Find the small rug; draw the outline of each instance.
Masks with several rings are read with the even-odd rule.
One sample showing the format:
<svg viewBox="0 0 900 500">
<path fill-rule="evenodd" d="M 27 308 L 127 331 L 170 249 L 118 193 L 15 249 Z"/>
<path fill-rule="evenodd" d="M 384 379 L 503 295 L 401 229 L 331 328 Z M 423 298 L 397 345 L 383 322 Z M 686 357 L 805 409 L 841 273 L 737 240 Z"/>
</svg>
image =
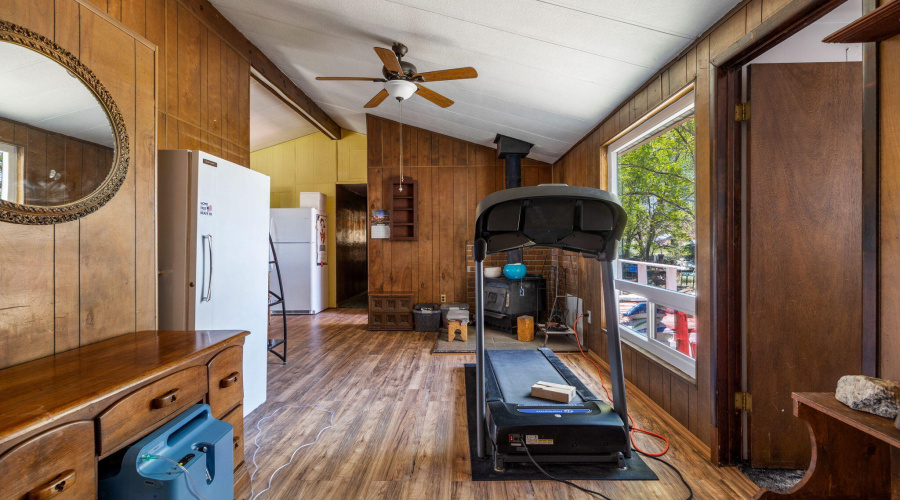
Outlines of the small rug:
<svg viewBox="0 0 900 500">
<path fill-rule="evenodd" d="M 535 340 L 528 342 L 520 342 L 515 333 L 508 333 L 486 327 L 485 332 L 485 348 L 489 350 L 535 350 L 544 345 L 544 337 L 543 333 L 535 332 Z M 457 340 L 448 343 L 447 330 L 442 328 L 438 335 L 433 349 L 433 353 L 475 353 L 475 329 L 473 325 L 469 325 L 468 334 L 468 342 L 462 342 L 457 334 Z M 556 353 L 579 352 L 578 346 L 575 341 L 573 335 L 550 335 L 546 346 Z"/>
<path fill-rule="evenodd" d="M 465 375 L 467 418 L 472 477 L 472 481 L 508 481 L 545 480 L 549 479 L 531 464 L 507 463 L 505 472 L 496 472 L 493 468 L 493 462 L 489 455 L 482 459 L 477 457 L 475 424 L 476 420 L 475 371 L 475 364 L 464 364 Z M 658 480 L 657 476 L 647 465 L 637 453 L 633 453 L 631 458 L 626 460 L 626 468 L 622 470 L 612 464 L 540 464 L 548 473 L 558 478 L 568 480 Z"/>
<path fill-rule="evenodd" d="M 786 491 L 796 486 L 806 473 L 806 469 L 781 469 L 777 468 L 771 469 L 757 468 L 753 468 L 746 464 L 738 464 L 739 470 L 758 486 L 764 488 L 774 491 Z"/>
</svg>

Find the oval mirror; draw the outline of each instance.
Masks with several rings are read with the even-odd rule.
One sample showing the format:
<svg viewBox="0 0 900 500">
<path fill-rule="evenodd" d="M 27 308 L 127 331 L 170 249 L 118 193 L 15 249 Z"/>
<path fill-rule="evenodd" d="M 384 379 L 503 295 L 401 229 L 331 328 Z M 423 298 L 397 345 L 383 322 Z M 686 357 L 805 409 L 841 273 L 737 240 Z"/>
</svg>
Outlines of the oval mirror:
<svg viewBox="0 0 900 500">
<path fill-rule="evenodd" d="M 0 21 L 0 125 L 0 220 L 29 224 L 45 224 L 69 221 L 95 211 L 112 197 L 124 181 L 128 166 L 128 143 L 123 119 L 110 95 L 92 72 L 74 56 L 48 39 L 15 25 Z"/>
</svg>

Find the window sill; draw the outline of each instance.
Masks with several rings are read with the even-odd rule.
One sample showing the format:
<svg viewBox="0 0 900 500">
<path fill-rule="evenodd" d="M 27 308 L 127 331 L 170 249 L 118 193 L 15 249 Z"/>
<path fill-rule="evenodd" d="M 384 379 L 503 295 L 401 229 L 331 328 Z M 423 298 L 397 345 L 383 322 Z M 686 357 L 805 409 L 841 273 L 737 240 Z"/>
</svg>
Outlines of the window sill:
<svg viewBox="0 0 900 500">
<path fill-rule="evenodd" d="M 697 385 L 696 372 L 696 361 L 689 366 L 679 366 L 657 353 L 650 349 L 648 345 L 651 341 L 646 339 L 634 338 L 638 336 L 620 328 L 620 333 L 621 341 L 637 351 L 652 361 L 693 385 Z M 658 349 L 668 349 L 659 345 Z M 683 361 L 680 365 L 686 365 L 687 361 Z M 602 329 L 606 334 L 606 328 Z M 689 372 L 684 369 L 690 368 Z"/>
</svg>

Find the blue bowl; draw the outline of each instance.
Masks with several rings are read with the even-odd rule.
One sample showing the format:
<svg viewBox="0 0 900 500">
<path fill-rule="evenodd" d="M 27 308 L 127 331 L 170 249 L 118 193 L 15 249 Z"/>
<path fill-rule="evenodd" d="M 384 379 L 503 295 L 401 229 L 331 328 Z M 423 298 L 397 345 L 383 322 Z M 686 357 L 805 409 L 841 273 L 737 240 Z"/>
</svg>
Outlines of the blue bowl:
<svg viewBox="0 0 900 500">
<path fill-rule="evenodd" d="M 508 279 L 515 280 L 522 279 L 526 274 L 526 266 L 521 263 L 514 263 L 510 264 L 506 264 L 503 269 L 504 274 Z"/>
</svg>

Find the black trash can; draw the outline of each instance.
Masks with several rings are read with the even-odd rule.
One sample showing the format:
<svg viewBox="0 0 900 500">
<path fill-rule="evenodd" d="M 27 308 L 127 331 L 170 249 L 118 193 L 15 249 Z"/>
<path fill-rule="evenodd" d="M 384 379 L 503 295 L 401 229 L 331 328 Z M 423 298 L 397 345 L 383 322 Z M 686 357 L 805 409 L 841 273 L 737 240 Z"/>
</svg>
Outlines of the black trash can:
<svg viewBox="0 0 900 500">
<path fill-rule="evenodd" d="M 435 303 L 421 303 L 415 305 L 413 309 L 415 331 L 420 332 L 435 332 L 439 330 L 441 319 L 441 311 L 439 305 Z"/>
</svg>

